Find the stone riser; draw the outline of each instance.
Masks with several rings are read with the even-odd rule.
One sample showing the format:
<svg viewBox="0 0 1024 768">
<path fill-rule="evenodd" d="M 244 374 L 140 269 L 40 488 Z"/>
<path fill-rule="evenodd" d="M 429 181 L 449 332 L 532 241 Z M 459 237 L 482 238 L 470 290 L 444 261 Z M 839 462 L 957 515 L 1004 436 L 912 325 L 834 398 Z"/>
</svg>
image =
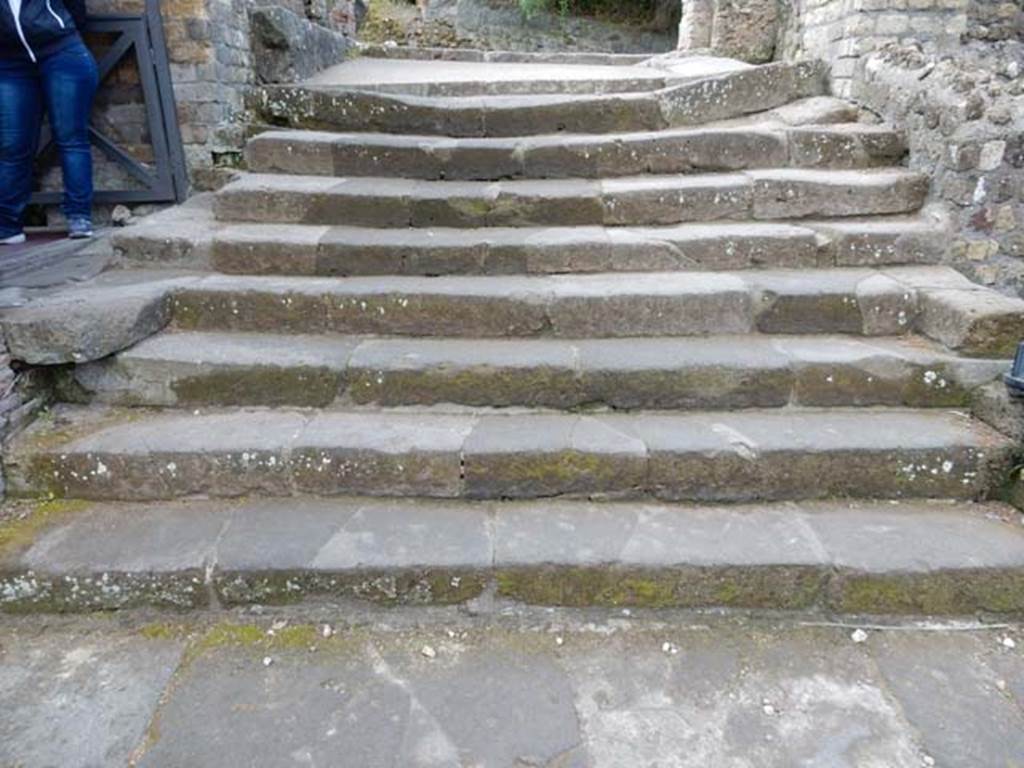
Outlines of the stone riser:
<svg viewBox="0 0 1024 768">
<path fill-rule="evenodd" d="M 926 176 L 896 168 L 871 171 L 770 170 L 731 174 L 634 177 L 606 180 L 472 182 L 416 181 L 370 178 L 337 179 L 311 176 L 248 175 L 220 190 L 213 205 L 216 217 L 222 221 L 379 227 L 387 228 L 659 225 L 720 220 L 766 220 L 899 214 L 917 211 L 924 205 L 929 185 Z"/>
<path fill-rule="evenodd" d="M 581 416 L 554 413 L 314 412 L 279 410 L 163 415 L 114 414 L 108 423 L 81 428 L 87 436 L 60 442 L 40 428 L 25 434 L 7 455 L 8 489 L 15 494 L 105 500 L 139 500 L 256 495 L 366 495 L 481 499 L 538 498 L 566 495 L 607 495 L 624 498 L 727 502 L 829 498 L 983 498 L 1000 483 L 1015 450 L 1013 442 L 962 415 L 939 411 L 749 411 L 682 414 L 650 413 Z"/>
<path fill-rule="evenodd" d="M 326 406 L 339 402 L 387 406 L 431 405 L 449 403 L 473 406 L 518 406 L 563 409 L 603 406 L 619 409 L 717 409 L 782 407 L 788 405 L 835 407 L 860 406 L 954 407 L 969 405 L 971 389 L 999 377 L 1007 361 L 964 361 L 920 344 L 883 340 L 867 343 L 832 337 L 671 339 L 604 341 L 542 341 L 378 340 L 184 333 L 159 335 L 111 359 L 74 368 L 69 381 L 88 401 L 131 406 Z"/>
<path fill-rule="evenodd" d="M 785 129 L 751 128 L 690 130 L 606 136 L 567 136 L 520 139 L 459 140 L 417 136 L 299 132 L 268 132 L 249 141 L 246 151 L 247 167 L 252 172 L 338 176 L 389 176 L 431 180 L 493 180 L 509 178 L 601 178 L 650 174 L 674 174 L 784 167 L 854 169 L 898 164 L 906 149 L 899 134 L 879 126 L 854 124 Z"/>
<path fill-rule="evenodd" d="M 467 98 L 431 98 L 357 92 L 344 92 L 300 86 L 271 86 L 252 90 L 248 105 L 258 117 L 273 125 L 303 129 L 438 135 L 458 137 L 521 136 L 560 133 L 610 133 L 653 130 L 718 121 L 773 109 L 798 99 L 826 93 L 825 69 L 817 63 L 776 64 L 725 74 L 652 92 L 596 96 L 502 96 Z"/>
</svg>

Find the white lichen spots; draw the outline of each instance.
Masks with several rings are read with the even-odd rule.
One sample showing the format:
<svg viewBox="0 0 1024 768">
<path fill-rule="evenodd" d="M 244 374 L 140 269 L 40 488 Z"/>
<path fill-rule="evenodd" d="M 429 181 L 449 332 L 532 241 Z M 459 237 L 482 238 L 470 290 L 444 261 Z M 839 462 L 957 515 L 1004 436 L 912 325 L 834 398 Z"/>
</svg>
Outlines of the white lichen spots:
<svg viewBox="0 0 1024 768">
<path fill-rule="evenodd" d="M 0 583 L 0 602 L 11 602 L 29 600 L 37 597 L 41 591 L 40 584 L 33 574 L 30 572 L 22 576 L 13 576 Z"/>
</svg>

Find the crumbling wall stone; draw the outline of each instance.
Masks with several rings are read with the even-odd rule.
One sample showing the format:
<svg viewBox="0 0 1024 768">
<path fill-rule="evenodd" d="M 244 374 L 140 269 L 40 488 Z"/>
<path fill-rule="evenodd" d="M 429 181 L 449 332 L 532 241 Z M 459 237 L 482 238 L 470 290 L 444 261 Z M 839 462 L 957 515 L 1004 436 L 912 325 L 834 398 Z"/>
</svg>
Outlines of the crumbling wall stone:
<svg viewBox="0 0 1024 768">
<path fill-rule="evenodd" d="M 932 195 L 944 203 L 953 214 L 955 227 L 950 253 L 953 263 L 976 281 L 1024 296 L 1024 75 L 1024 43 L 1007 41 L 996 44 L 964 44 L 956 56 L 930 51 L 920 43 L 892 44 L 864 58 L 852 82 L 852 98 L 907 131 L 911 164 L 932 177 Z"/>
<path fill-rule="evenodd" d="M 781 16 L 781 0 L 683 0 L 682 19 L 680 23 L 679 48 L 687 50 L 705 50 L 717 55 L 735 58 L 754 63 L 765 63 L 773 60 L 778 42 Z"/>
<path fill-rule="evenodd" d="M 852 93 L 855 71 L 862 58 L 891 43 L 912 40 L 928 44 L 937 50 L 950 51 L 956 50 L 967 27 L 967 0 L 788 0 L 780 42 L 781 53 L 783 58 L 817 58 L 827 61 L 832 67 L 833 89 L 838 95 L 848 96 Z"/>
</svg>

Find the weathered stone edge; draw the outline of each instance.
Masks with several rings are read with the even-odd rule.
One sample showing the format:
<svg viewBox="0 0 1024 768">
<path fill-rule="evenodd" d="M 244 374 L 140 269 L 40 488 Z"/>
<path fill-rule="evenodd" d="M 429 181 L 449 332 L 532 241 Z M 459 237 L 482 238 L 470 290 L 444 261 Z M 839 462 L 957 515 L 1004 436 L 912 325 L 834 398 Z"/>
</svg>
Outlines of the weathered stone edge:
<svg viewBox="0 0 1024 768">
<path fill-rule="evenodd" d="M 203 279 L 200 275 L 125 285 L 90 286 L 74 288 L 50 298 L 0 313 L 0 327 L 13 359 L 34 365 L 54 365 L 95 361 L 116 353 L 156 333 L 177 319 L 179 297 L 190 292 L 202 293 Z M 955 287 L 935 286 L 903 274 L 895 276 L 883 271 L 883 275 L 906 287 L 907 295 L 917 297 L 918 312 L 915 319 L 907 318 L 905 329 L 916 330 L 967 357 L 1011 358 L 1015 353 L 1024 319 L 1024 300 L 1008 297 L 979 286 Z"/>
<path fill-rule="evenodd" d="M 775 63 L 706 78 L 649 92 L 580 97 L 524 107 L 522 112 L 533 119 L 525 123 L 516 119 L 502 131 L 495 117 L 513 112 L 514 108 L 493 109 L 480 104 L 465 105 L 452 100 L 353 91 L 339 91 L 308 86 L 274 86 L 250 89 L 246 105 L 262 120 L 273 125 L 315 129 L 395 132 L 408 129 L 422 133 L 472 137 L 519 135 L 528 124 L 537 125 L 538 114 L 545 114 L 573 129 L 573 119 L 594 132 L 613 132 L 630 129 L 649 130 L 731 118 L 775 108 L 800 98 L 827 94 L 827 67 L 820 62 L 806 61 L 793 63 Z M 592 121 L 599 114 L 601 121 Z"/>
<path fill-rule="evenodd" d="M 484 568 L 432 567 L 354 569 L 350 570 L 225 571 L 117 572 L 54 574 L 8 568 L 0 572 L 0 613 L 76 613 L 149 607 L 177 611 L 255 605 L 295 604 L 311 599 L 359 599 L 383 605 L 462 605 L 490 591 L 502 598 L 529 605 L 575 607 L 777 610 L 837 614 L 954 615 L 981 613 L 1008 616 L 1024 616 L 1024 567 L 946 569 L 924 573 L 892 571 L 868 572 L 825 565 L 748 565 L 637 567 L 611 563 L 591 566 L 537 565 Z"/>
</svg>

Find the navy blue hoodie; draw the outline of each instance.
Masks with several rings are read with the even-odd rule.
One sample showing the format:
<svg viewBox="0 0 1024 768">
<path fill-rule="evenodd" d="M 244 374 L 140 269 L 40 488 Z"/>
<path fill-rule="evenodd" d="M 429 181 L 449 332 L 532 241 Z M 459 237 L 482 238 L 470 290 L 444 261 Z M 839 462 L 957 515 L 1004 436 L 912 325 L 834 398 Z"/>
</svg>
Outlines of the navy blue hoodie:
<svg viewBox="0 0 1024 768">
<path fill-rule="evenodd" d="M 86 12 L 85 0 L 20 0 L 20 12 L 16 19 L 14 10 L 18 0 L 0 0 L 0 58 L 37 61 L 73 43 L 77 36 L 77 30 L 84 25 Z"/>
</svg>

